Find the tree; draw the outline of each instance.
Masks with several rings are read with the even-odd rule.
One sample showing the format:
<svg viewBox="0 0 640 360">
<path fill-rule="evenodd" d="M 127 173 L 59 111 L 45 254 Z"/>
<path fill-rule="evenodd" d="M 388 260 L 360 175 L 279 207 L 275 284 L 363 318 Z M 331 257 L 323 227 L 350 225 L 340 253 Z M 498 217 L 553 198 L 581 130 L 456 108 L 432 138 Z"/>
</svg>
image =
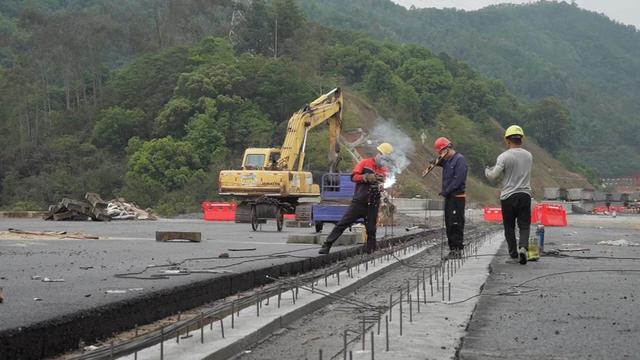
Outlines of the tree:
<svg viewBox="0 0 640 360">
<path fill-rule="evenodd" d="M 204 165 L 208 165 L 215 162 L 220 162 L 224 157 L 227 152 L 225 137 L 219 130 L 217 122 L 218 111 L 215 100 L 208 98 L 202 98 L 199 106 L 203 111 L 195 115 L 189 122 L 186 129 L 187 133 L 185 140 L 193 146 L 194 150 Z"/>
<path fill-rule="evenodd" d="M 276 29 L 278 40 L 275 47 L 280 47 L 280 44 L 284 42 L 295 34 L 295 32 L 301 30 L 306 22 L 307 21 L 305 13 L 299 8 L 294 0 L 273 0 L 271 11 L 272 28 Z M 276 58 L 279 54 L 275 53 Z"/>
<path fill-rule="evenodd" d="M 389 66 L 381 61 L 375 61 L 372 65 L 364 79 L 363 84 L 365 93 L 374 100 L 377 100 L 394 92 L 393 74 Z"/>
<path fill-rule="evenodd" d="M 197 170 L 202 169 L 201 163 L 192 145 L 187 142 L 176 140 L 170 136 L 165 138 L 155 139 L 145 142 L 128 158 L 128 170 L 125 177 L 125 192 L 135 200 L 146 191 L 151 189 L 156 195 L 181 189 L 187 183 Z"/>
<path fill-rule="evenodd" d="M 274 27 L 272 27 L 269 9 L 263 0 L 253 0 L 244 15 L 245 21 L 241 23 L 238 33 L 239 42 L 237 45 L 238 50 L 269 56 L 273 56 L 274 46 Z"/>
<path fill-rule="evenodd" d="M 97 146 L 106 147 L 116 152 L 123 153 L 130 138 L 136 136 L 140 136 L 144 133 L 143 128 L 145 114 L 139 109 L 129 110 L 116 106 L 105 109 L 101 112 L 98 120 L 93 130 L 93 135 Z"/>
<path fill-rule="evenodd" d="M 530 108 L 525 117 L 525 133 L 529 134 L 536 138 L 539 144 L 554 154 L 558 154 L 558 151 L 569 144 L 569 135 L 572 129 L 572 120 L 569 112 L 558 99 L 552 98 L 546 98 L 536 103 Z"/>
<path fill-rule="evenodd" d="M 184 136 L 186 132 L 185 127 L 194 112 L 193 104 L 191 100 L 187 98 L 178 96 L 173 98 L 169 101 L 158 115 L 155 121 L 155 135 L 162 137 L 163 136 L 172 136 L 178 138 Z"/>
</svg>

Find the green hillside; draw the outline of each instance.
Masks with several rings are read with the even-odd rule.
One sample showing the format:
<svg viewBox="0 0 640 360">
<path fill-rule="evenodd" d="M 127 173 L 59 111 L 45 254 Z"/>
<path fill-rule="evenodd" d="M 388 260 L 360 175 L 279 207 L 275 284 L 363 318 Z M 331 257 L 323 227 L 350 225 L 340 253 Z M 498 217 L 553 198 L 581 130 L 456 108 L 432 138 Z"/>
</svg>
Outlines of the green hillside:
<svg viewBox="0 0 640 360">
<path fill-rule="evenodd" d="M 63 2 L 42 0 L 18 4 L 3 14 L 1 26 L 6 44 L 0 57 L 0 207 L 16 209 L 38 209 L 67 197 L 81 197 L 86 191 L 98 192 L 104 197 L 123 196 L 144 206 L 154 206 L 163 214 L 197 210 L 199 202 L 216 197 L 218 170 L 239 166 L 243 150 L 249 146 L 280 146 L 290 114 L 328 89 L 342 85 L 352 102 L 346 105 L 345 130 L 370 126 L 373 117 L 382 116 L 408 134 L 417 144 L 423 132 L 432 140 L 438 135 L 450 136 L 469 160 L 472 175 L 478 176 L 502 149 L 501 130 L 495 119 L 510 122 L 527 115 L 532 125 L 545 126 L 546 114 L 566 123 L 566 109 L 554 100 L 530 107 L 522 105 L 501 83 L 484 77 L 460 61 L 417 45 L 401 45 L 378 41 L 361 34 L 329 29 L 310 21 L 292 0 L 255 1 L 248 7 L 232 1 L 208 2 L 188 0 L 178 3 L 166 1 L 105 0 L 62 6 Z M 423 183 L 416 175 L 431 156 L 428 145 L 419 147 L 408 175 L 399 180 L 400 195 L 437 194 L 437 182 Z M 558 178 L 570 178 L 576 186 L 589 186 L 581 175 L 571 174 L 543 150 L 538 151 L 543 171 L 534 173 L 537 188 Z M 307 167 L 318 174 L 327 169 L 326 138 L 321 129 L 310 136 Z M 477 176 L 471 180 L 479 201 L 491 201 L 489 188 Z M 272 44 L 275 18 L 278 22 L 278 52 Z M 230 22 L 241 11 L 241 22 Z"/>
<path fill-rule="evenodd" d="M 418 43 L 431 49 L 436 53 L 443 52 L 469 63 L 475 69 L 491 77 L 502 80 L 510 91 L 522 99 L 534 102 L 550 97 L 557 98 L 570 109 L 573 124 L 569 141 L 555 148 L 556 141 L 546 141 L 547 137 L 553 136 L 554 128 L 542 128 L 535 134 L 540 143 L 570 164 L 570 156 L 596 169 L 603 175 L 626 175 L 640 171 L 640 146 L 636 134 L 640 133 L 640 80 L 640 33 L 633 27 L 614 22 L 602 15 L 580 9 L 574 5 L 545 1 L 527 5 L 500 5 L 473 11 L 426 9 L 408 10 L 387 0 L 298 0 L 301 5 L 313 19 L 326 26 L 362 31 L 378 38 L 403 43 Z"/>
</svg>

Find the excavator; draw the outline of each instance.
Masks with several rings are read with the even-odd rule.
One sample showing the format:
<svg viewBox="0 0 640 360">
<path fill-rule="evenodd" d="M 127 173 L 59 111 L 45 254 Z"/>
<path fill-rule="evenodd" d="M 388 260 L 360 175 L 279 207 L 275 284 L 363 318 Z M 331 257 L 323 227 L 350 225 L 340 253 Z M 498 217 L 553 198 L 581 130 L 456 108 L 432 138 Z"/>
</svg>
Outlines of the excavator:
<svg viewBox="0 0 640 360">
<path fill-rule="evenodd" d="M 312 174 L 303 170 L 307 140 L 309 131 L 326 122 L 329 127 L 329 147 L 330 173 L 335 172 L 339 159 L 339 142 L 342 125 L 343 95 L 340 89 L 336 88 L 318 98 L 293 114 L 289 120 L 283 145 L 279 148 L 249 148 L 245 150 L 241 170 L 222 170 L 219 175 L 219 195 L 232 196 L 239 201 L 236 213 L 236 222 L 250 222 L 254 231 L 268 219 L 275 219 L 278 231 L 282 231 L 284 214 L 296 213 L 296 221 L 310 221 L 311 213 L 311 205 L 301 205 L 299 200 L 306 198 L 317 198 L 320 194 L 320 186 L 313 183 Z"/>
</svg>

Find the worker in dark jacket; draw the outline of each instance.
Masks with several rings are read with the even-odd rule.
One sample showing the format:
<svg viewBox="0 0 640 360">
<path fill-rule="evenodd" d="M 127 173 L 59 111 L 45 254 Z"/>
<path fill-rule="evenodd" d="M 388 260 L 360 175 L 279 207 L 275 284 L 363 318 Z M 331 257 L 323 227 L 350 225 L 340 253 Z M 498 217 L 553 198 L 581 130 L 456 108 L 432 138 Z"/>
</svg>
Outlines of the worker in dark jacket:
<svg viewBox="0 0 640 360">
<path fill-rule="evenodd" d="M 319 252 L 321 254 L 328 254 L 331 247 L 347 228 L 361 218 L 365 220 L 366 231 L 367 239 L 365 247 L 365 251 L 370 253 L 376 250 L 376 235 L 378 212 L 380 201 L 380 188 L 383 183 L 388 172 L 389 167 L 392 163 L 390 156 L 393 151 L 392 145 L 388 143 L 382 143 L 377 148 L 378 152 L 377 156 L 364 159 L 357 164 L 354 169 L 351 176 L 352 181 L 356 183 L 355 192 L 351 203 L 346 212 L 341 219 L 335 226 L 323 244 Z"/>
<path fill-rule="evenodd" d="M 443 168 L 442 179 L 442 190 L 440 195 L 444 197 L 444 213 L 446 232 L 450 251 L 446 258 L 460 258 L 462 250 L 464 246 L 463 241 L 463 237 L 465 221 L 465 203 L 466 197 L 465 193 L 467 173 L 467 164 L 463 155 L 455 151 L 450 140 L 444 137 L 440 137 L 435 141 L 434 146 L 439 155 L 440 161 L 438 165 Z"/>
</svg>

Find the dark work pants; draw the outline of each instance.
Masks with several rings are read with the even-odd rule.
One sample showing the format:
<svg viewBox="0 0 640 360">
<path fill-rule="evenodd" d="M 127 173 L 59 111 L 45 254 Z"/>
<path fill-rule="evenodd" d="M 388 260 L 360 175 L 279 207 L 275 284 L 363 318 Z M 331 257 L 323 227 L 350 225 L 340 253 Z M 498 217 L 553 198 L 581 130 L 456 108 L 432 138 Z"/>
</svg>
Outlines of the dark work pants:
<svg viewBox="0 0 640 360">
<path fill-rule="evenodd" d="M 448 243 L 450 250 L 458 250 L 463 249 L 463 237 L 465 221 L 465 197 L 451 197 L 445 198 L 444 205 L 445 209 L 444 210 L 445 224 Z"/>
<path fill-rule="evenodd" d="M 502 212 L 505 236 L 508 246 L 509 253 L 513 258 L 517 257 L 517 251 L 519 247 L 523 247 L 527 250 L 529 241 L 531 218 L 531 196 L 526 193 L 516 193 L 501 201 Z M 519 237 L 518 246 L 516 246 L 516 239 L 515 228 L 517 222 L 519 230 Z"/>
<path fill-rule="evenodd" d="M 363 202 L 352 202 L 343 216 L 333 229 L 326 239 L 325 243 L 330 246 L 338 239 L 347 228 L 356 222 L 359 218 L 363 218 L 365 221 L 366 232 L 367 236 L 366 251 L 370 252 L 376 250 L 376 237 L 379 197 L 373 200 L 372 206 Z"/>
</svg>

